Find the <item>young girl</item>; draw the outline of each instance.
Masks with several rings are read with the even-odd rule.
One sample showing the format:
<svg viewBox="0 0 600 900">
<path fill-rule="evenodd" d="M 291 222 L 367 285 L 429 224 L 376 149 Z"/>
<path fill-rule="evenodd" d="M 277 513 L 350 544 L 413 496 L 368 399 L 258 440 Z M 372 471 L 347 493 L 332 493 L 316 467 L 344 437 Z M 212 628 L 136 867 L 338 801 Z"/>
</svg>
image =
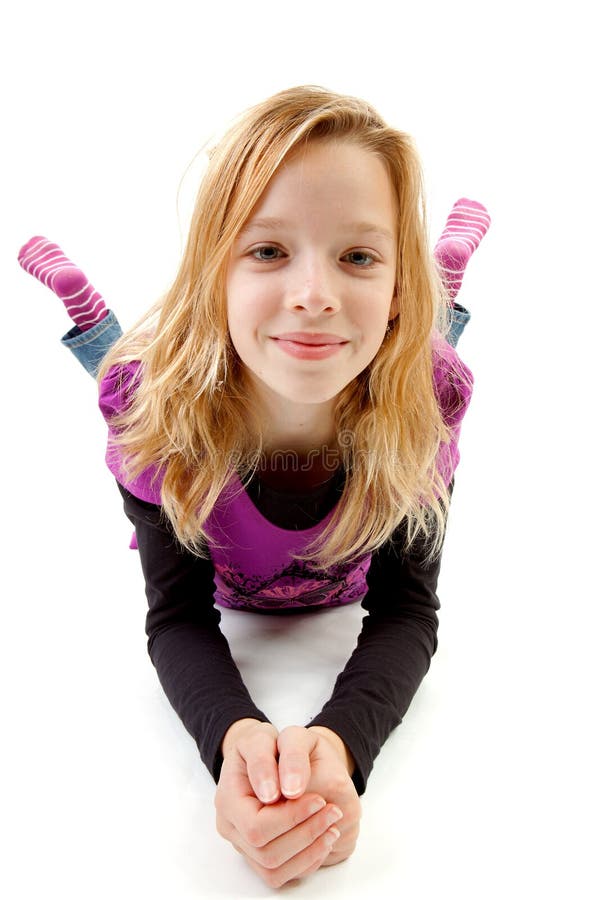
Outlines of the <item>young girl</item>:
<svg viewBox="0 0 600 900">
<path fill-rule="evenodd" d="M 78 268 L 44 238 L 32 238 L 19 253 L 20 264 L 62 297 L 76 325 L 62 340 L 93 375 L 99 371 L 100 406 L 109 426 L 108 460 L 134 527 L 146 584 L 148 650 L 164 689 L 216 781 L 217 828 L 272 887 L 349 857 L 357 841 L 360 803 L 376 754 L 404 715 L 436 649 L 437 579 L 461 422 L 470 398 L 472 378 L 453 349 L 469 314 L 454 302 L 466 263 L 490 224 L 483 206 L 465 199 L 456 203 L 432 258 L 428 254 L 419 162 L 409 136 L 390 128 L 366 102 L 308 86 L 281 92 L 248 111 L 213 149 L 196 203 L 184 258 L 171 290 L 136 327 L 123 336 L 114 315 Z M 358 643 L 321 713 L 308 723 L 279 731 L 250 698 L 219 627 L 220 615 L 213 602 L 232 609 L 292 613 L 360 601 L 366 612 Z"/>
</svg>

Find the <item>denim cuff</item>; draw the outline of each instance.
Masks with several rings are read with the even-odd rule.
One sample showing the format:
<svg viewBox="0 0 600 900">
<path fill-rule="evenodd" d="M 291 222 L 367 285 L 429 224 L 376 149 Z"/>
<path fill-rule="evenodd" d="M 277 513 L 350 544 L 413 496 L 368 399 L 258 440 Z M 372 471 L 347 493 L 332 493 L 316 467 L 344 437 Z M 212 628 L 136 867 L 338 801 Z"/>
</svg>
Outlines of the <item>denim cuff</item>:
<svg viewBox="0 0 600 900">
<path fill-rule="evenodd" d="M 449 329 L 445 339 L 452 347 L 456 347 L 457 343 L 470 319 L 471 315 L 469 311 L 458 303 L 454 303 L 453 307 L 450 312 L 450 320 Z"/>
<path fill-rule="evenodd" d="M 107 315 L 90 329 L 83 331 L 76 325 L 61 339 L 61 343 L 69 349 L 87 372 L 95 378 L 105 355 L 122 334 L 121 326 L 112 310 L 108 310 Z"/>
</svg>

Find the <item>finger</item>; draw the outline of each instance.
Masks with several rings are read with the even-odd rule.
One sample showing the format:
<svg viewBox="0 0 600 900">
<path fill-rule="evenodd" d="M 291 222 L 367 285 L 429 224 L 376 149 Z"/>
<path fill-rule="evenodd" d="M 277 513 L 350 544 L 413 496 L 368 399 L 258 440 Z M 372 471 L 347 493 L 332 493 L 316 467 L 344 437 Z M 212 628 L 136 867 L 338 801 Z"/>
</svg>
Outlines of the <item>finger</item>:
<svg viewBox="0 0 600 900">
<path fill-rule="evenodd" d="M 336 843 L 331 852 L 323 863 L 322 866 L 332 866 L 348 858 L 355 850 L 359 834 L 358 826 L 354 826 L 347 831 L 344 830 L 344 818 L 337 825 L 338 829 L 341 833 L 340 839 Z"/>
<path fill-rule="evenodd" d="M 239 834 L 244 842 L 256 848 L 264 847 L 272 841 L 291 830 L 314 815 L 325 807 L 326 801 L 318 795 L 310 793 L 295 801 L 281 801 L 275 804 L 262 807 L 258 812 L 249 804 L 240 804 L 232 821 L 235 829 Z"/>
<path fill-rule="evenodd" d="M 278 888 L 292 880 L 303 877 L 314 871 L 326 860 L 340 833 L 334 827 L 329 829 L 308 847 L 298 854 L 287 861 L 282 865 L 275 868 L 269 868 L 257 862 L 250 856 L 246 856 L 248 863 L 264 880 L 271 888 Z"/>
<path fill-rule="evenodd" d="M 276 757 L 277 747 L 275 736 L 263 731 L 256 730 L 246 739 L 241 739 L 238 745 L 238 750 L 246 765 L 247 776 L 256 797 L 264 804 L 274 803 L 280 798 L 279 775 Z"/>
<path fill-rule="evenodd" d="M 344 861 L 352 855 L 356 847 L 355 843 L 347 847 L 340 847 L 343 839 L 342 837 L 333 847 L 331 852 L 328 854 L 327 858 L 323 861 L 322 866 L 332 866 Z M 339 853 L 338 850 L 339 846 L 340 848 Z"/>
<path fill-rule="evenodd" d="M 289 799 L 297 798 L 303 794 L 307 787 L 311 775 L 310 754 L 316 743 L 316 738 L 304 728 L 292 726 L 281 731 L 277 740 L 279 755 L 279 782 L 282 794 Z"/>
<path fill-rule="evenodd" d="M 310 846 L 322 835 L 343 817 L 341 811 L 330 804 L 319 813 L 314 815 L 289 831 L 263 846 L 257 847 L 244 841 L 242 836 L 234 833 L 231 839 L 248 856 L 264 867 L 270 869 L 278 868 Z M 336 832 L 339 837 L 339 829 Z"/>
<path fill-rule="evenodd" d="M 240 760 L 241 769 L 237 769 L 231 766 L 230 761 L 225 760 L 215 796 L 215 805 L 218 814 L 226 820 L 236 824 L 241 817 L 249 820 L 258 814 L 263 807 L 262 803 L 256 796 L 248 779 L 244 761 Z"/>
</svg>

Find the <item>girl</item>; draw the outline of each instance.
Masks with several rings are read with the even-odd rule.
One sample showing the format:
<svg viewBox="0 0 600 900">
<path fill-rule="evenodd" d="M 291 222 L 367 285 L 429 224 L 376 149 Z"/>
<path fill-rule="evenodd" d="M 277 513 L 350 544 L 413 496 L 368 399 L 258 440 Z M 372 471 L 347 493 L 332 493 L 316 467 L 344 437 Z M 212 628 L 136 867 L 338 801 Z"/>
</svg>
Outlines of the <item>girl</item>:
<svg viewBox="0 0 600 900">
<path fill-rule="evenodd" d="M 348 858 L 357 842 L 360 803 L 376 754 L 404 715 L 436 649 L 437 580 L 461 422 L 470 398 L 472 378 L 453 349 L 469 314 L 453 303 L 466 263 L 490 224 L 485 208 L 469 200 L 456 203 L 432 260 L 428 255 L 419 163 L 409 136 L 389 127 L 368 103 L 311 86 L 282 91 L 248 111 L 213 149 L 198 196 L 182 263 L 171 290 L 133 330 L 121 337 L 118 322 L 80 270 L 44 238 L 32 238 L 19 253 L 21 265 L 60 294 L 76 324 L 63 340 L 93 375 L 99 370 L 100 406 L 109 426 L 108 460 L 134 527 L 146 584 L 148 650 L 164 689 L 216 781 L 217 828 L 272 887 Z M 307 725 L 278 730 L 250 698 L 219 627 L 220 616 L 217 605 L 243 610 L 291 613 L 360 601 L 367 613 L 356 647 L 322 711 Z"/>
</svg>

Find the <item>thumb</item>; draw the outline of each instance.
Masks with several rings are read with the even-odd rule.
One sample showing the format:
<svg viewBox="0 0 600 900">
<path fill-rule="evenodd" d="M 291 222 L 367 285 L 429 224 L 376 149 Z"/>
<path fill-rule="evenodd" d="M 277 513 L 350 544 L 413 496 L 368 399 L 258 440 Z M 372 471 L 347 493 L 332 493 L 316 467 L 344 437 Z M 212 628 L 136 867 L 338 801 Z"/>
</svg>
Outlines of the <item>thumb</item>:
<svg viewBox="0 0 600 900">
<path fill-rule="evenodd" d="M 237 751 L 245 764 L 248 779 L 256 797 L 264 804 L 272 803 L 279 799 L 280 793 L 278 781 L 276 731 L 271 725 L 261 723 L 255 728 L 251 729 L 249 733 L 241 735 L 237 745 Z"/>
<path fill-rule="evenodd" d="M 304 728 L 297 726 L 290 726 L 279 733 L 277 743 L 279 754 L 279 779 L 281 792 L 287 799 L 296 799 L 304 793 L 309 783 L 311 772 L 310 755 L 316 744 L 316 738 Z"/>
</svg>

